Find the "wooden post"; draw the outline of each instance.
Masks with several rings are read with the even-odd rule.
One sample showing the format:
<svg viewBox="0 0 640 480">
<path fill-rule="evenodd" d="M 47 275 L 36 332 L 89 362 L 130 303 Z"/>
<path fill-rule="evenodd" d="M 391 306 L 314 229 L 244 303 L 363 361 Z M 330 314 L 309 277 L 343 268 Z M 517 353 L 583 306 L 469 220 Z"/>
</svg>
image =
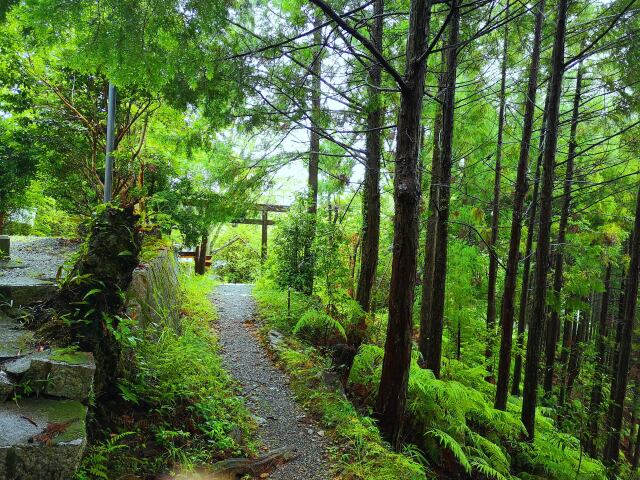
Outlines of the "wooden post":
<svg viewBox="0 0 640 480">
<path fill-rule="evenodd" d="M 261 259 L 264 264 L 267 258 L 267 253 L 268 231 L 268 213 L 265 208 L 262 212 L 262 242 L 261 255 Z"/>
</svg>

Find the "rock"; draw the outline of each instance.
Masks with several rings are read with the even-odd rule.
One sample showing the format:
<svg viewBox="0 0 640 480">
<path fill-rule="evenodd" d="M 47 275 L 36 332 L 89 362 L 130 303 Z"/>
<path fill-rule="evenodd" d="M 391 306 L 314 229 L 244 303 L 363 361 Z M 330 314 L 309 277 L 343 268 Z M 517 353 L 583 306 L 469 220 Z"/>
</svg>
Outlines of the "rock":
<svg viewBox="0 0 640 480">
<path fill-rule="evenodd" d="M 11 381 L 6 373 L 0 370 L 0 402 L 3 402 L 9 398 L 14 392 L 14 385 L 12 381 Z"/>
<path fill-rule="evenodd" d="M 126 294 L 127 299 L 126 306 L 128 315 L 137 320 L 141 327 L 145 328 L 155 324 L 168 326 L 178 333 L 181 331 L 179 306 L 181 302 L 179 297 L 180 291 L 178 276 L 178 265 L 172 252 L 168 250 L 160 250 L 155 257 L 149 260 L 133 271 L 132 279 Z"/>
<path fill-rule="evenodd" d="M 258 426 L 264 426 L 267 422 L 267 420 L 259 416 L 255 415 L 253 415 L 253 419 Z"/>
<path fill-rule="evenodd" d="M 270 344 L 272 348 L 277 349 L 284 340 L 284 338 L 283 334 L 275 330 L 270 330 L 268 333 L 268 339 Z"/>
<path fill-rule="evenodd" d="M 23 330 L 17 321 L 6 316 L 0 312 L 0 361 L 7 359 L 13 358 L 28 351 L 33 337 L 33 333 Z"/>
<path fill-rule="evenodd" d="M 43 393 L 47 395 L 83 401 L 87 400 L 92 389 L 96 367 L 91 353 L 77 352 L 56 357 L 55 352 L 48 358 L 37 358 L 32 361 L 31 369 L 37 376 L 37 380 L 45 380 Z"/>
<path fill-rule="evenodd" d="M 0 411 L 0 479 L 41 480 L 67 480 L 73 478 L 86 444 L 85 429 L 86 407 L 74 400 L 22 399 L 18 405 L 12 402 L 5 403 Z"/>
<path fill-rule="evenodd" d="M 47 353 L 43 352 L 32 353 L 6 363 L 0 368 L 19 383 L 28 383 L 31 389 L 37 393 L 41 393 L 52 396 L 82 401 L 88 398 L 92 388 L 96 367 L 91 353 L 78 352 L 64 353 L 55 350 Z"/>
<path fill-rule="evenodd" d="M 319 436 L 323 437 L 325 436 L 325 432 L 322 430 L 320 430 L 316 432 Z"/>
</svg>

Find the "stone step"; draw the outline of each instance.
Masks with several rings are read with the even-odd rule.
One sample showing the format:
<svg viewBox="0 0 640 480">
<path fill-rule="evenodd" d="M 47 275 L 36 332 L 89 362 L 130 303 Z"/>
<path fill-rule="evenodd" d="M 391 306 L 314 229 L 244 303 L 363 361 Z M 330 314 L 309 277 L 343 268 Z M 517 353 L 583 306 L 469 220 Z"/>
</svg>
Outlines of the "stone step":
<svg viewBox="0 0 640 480">
<path fill-rule="evenodd" d="M 5 283 L 0 286 L 0 300 L 11 304 L 15 307 L 20 307 L 32 305 L 36 303 L 44 301 L 52 297 L 56 292 L 58 287 L 54 282 L 42 280 L 21 278 L 19 282 L 9 284 Z"/>
<path fill-rule="evenodd" d="M 85 424 L 87 408 L 78 401 L 28 398 L 17 402 L 6 402 L 0 405 L 0 480 L 68 480 L 73 478 L 86 444 Z"/>
<path fill-rule="evenodd" d="M 92 354 L 83 352 L 72 352 L 55 349 L 51 351 L 33 353 L 10 360 L 0 365 L 0 371 L 5 372 L 10 381 L 23 389 L 28 386 L 31 394 L 52 396 L 83 401 L 88 399 L 92 389 L 96 366 Z"/>
<path fill-rule="evenodd" d="M 31 332 L 24 330 L 18 321 L 0 313 L 0 362 L 7 359 L 13 358 L 22 354 L 29 352 L 31 347 L 33 336 Z"/>
</svg>

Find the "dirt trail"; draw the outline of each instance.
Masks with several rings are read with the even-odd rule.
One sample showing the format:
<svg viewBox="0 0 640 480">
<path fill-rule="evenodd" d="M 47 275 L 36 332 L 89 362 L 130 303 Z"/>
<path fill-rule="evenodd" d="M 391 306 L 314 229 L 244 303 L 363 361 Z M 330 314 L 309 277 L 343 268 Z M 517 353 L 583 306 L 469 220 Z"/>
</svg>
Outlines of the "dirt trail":
<svg viewBox="0 0 640 480">
<path fill-rule="evenodd" d="M 211 297 L 217 307 L 219 316 L 219 332 L 224 366 L 240 383 L 248 405 L 257 418 L 260 437 L 269 448 L 292 447 L 296 450 L 297 458 L 277 468 L 268 478 L 278 480 L 331 480 L 326 456 L 327 442 L 323 431 L 312 422 L 296 402 L 288 386 L 288 377 L 275 367 L 259 342 L 251 332 L 250 323 L 256 313 L 250 285 L 234 284 L 219 285 Z"/>
</svg>

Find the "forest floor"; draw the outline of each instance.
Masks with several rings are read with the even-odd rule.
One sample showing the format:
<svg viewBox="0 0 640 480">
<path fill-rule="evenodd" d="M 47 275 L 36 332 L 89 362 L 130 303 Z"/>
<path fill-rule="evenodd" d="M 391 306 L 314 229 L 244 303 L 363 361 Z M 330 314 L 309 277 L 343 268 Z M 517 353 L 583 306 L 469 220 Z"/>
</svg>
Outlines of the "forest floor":
<svg viewBox="0 0 640 480">
<path fill-rule="evenodd" d="M 249 407 L 254 414 L 259 427 L 260 438 L 270 450 L 285 447 L 293 448 L 296 455 L 294 459 L 276 468 L 269 478 L 276 480 L 304 479 L 309 480 L 330 480 L 327 456 L 328 441 L 323 432 L 302 409 L 295 399 L 289 387 L 289 378 L 275 366 L 256 336 L 255 320 L 256 308 L 250 285 L 234 284 L 218 285 L 211 297 L 218 310 L 218 328 L 224 366 L 240 384 Z"/>
</svg>

